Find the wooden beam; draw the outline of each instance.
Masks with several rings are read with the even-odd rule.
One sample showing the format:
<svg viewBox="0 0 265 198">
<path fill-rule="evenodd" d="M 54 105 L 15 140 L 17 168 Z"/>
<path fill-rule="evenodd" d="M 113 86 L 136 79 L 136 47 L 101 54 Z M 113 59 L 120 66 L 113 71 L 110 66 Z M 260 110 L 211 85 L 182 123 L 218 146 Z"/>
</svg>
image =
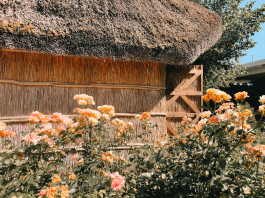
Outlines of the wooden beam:
<svg viewBox="0 0 265 198">
<path fill-rule="evenodd" d="M 28 116 L 12 116 L 8 117 L 0 117 L 0 121 L 4 122 L 5 123 L 24 123 L 28 122 Z M 135 117 L 137 115 L 141 114 L 140 112 L 139 114 L 133 113 L 117 113 L 116 112 L 115 117 Z M 167 115 L 167 113 L 149 113 L 150 115 L 155 117 L 156 116 L 166 117 Z M 69 118 L 73 118 L 77 116 L 75 115 L 65 115 L 68 116 Z"/>
<path fill-rule="evenodd" d="M 200 115 L 198 113 L 196 117 L 191 123 L 191 124 L 195 124 L 199 121 Z"/>
<path fill-rule="evenodd" d="M 169 112 L 171 113 L 167 113 L 167 118 L 181 118 L 186 116 L 187 117 L 195 117 L 196 115 L 196 113 L 191 113 L 179 112 L 177 113 L 173 112 Z"/>
<path fill-rule="evenodd" d="M 166 105 L 166 109 L 168 109 L 179 97 L 180 96 L 176 95 L 174 96 L 168 101 L 167 101 Z"/>
<path fill-rule="evenodd" d="M 186 95 L 193 96 L 200 96 L 204 93 L 201 91 L 174 91 L 169 95 L 177 95 L 182 96 L 180 95 L 185 95 L 188 96 Z"/>
<path fill-rule="evenodd" d="M 184 75 L 191 74 L 200 74 L 203 72 L 201 70 L 196 68 L 197 69 L 191 69 L 190 71 L 186 72 L 180 72 L 177 70 L 175 70 L 177 69 L 173 67 L 173 68 L 168 69 L 167 67 L 167 72 L 181 74 L 186 74 Z"/>
<path fill-rule="evenodd" d="M 190 80 L 186 82 L 182 88 L 182 89 L 181 91 L 186 91 L 187 88 L 202 74 L 195 74 Z M 173 97 L 167 102 L 166 107 L 167 108 L 169 108 L 174 102 L 175 101 L 178 99 L 179 95 L 174 95 L 174 97 Z M 180 92 L 180 91 L 178 91 L 174 89 L 174 92 Z"/>
<path fill-rule="evenodd" d="M 193 111 L 199 114 L 201 113 L 199 109 L 196 107 L 198 106 L 196 106 L 185 96 L 180 96 L 189 106 Z"/>
<path fill-rule="evenodd" d="M 183 85 L 182 90 L 183 91 L 184 91 L 189 88 L 189 86 L 202 74 L 197 74 L 199 73 L 195 74 L 192 78 L 188 79 L 190 80 L 188 81 Z M 177 91 L 175 87 L 174 91 Z"/>
<path fill-rule="evenodd" d="M 3 84 L 13 84 L 21 86 L 49 86 L 65 88 L 95 88 L 118 89 L 131 89 L 150 90 L 166 90 L 166 88 L 165 87 L 147 86 L 137 85 L 133 85 L 127 84 L 129 85 L 122 84 L 124 85 L 118 84 L 120 85 L 114 84 L 88 84 L 84 85 L 80 84 L 74 84 L 58 82 L 26 82 L 11 80 L 4 80 L 0 79 L 0 83 Z"/>
<path fill-rule="evenodd" d="M 200 66 L 202 67 L 200 67 L 202 72 L 201 77 L 201 84 L 200 89 L 201 87 L 202 94 L 203 95 L 203 65 Z M 203 107 L 202 109 L 203 103 L 203 96 L 202 96 L 201 97 L 201 112 L 203 111 Z"/>
<path fill-rule="evenodd" d="M 198 69 L 193 69 L 188 73 L 193 74 L 199 74 L 199 75 L 203 74 L 203 71 Z M 201 69 L 201 68 L 200 67 L 200 69 Z"/>
<path fill-rule="evenodd" d="M 170 134 L 176 137 L 179 137 L 179 135 L 176 130 L 173 129 L 170 123 L 167 123 L 167 128 Z"/>
</svg>

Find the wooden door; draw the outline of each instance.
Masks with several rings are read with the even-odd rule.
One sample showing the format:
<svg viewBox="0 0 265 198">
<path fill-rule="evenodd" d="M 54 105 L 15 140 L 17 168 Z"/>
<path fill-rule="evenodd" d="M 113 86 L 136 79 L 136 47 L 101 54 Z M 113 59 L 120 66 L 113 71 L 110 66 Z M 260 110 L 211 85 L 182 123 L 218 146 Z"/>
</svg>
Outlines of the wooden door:
<svg viewBox="0 0 265 198">
<path fill-rule="evenodd" d="M 200 115 L 201 111 L 201 107 L 203 103 L 202 97 L 203 93 L 203 66 L 173 66 L 169 65 L 171 66 L 167 66 L 166 92 L 166 96 L 167 100 L 166 104 L 167 116 L 167 129 L 169 134 L 177 136 L 177 129 L 180 125 L 180 123 L 183 117 L 189 117 L 193 119 L 192 123 L 198 122 Z"/>
</svg>

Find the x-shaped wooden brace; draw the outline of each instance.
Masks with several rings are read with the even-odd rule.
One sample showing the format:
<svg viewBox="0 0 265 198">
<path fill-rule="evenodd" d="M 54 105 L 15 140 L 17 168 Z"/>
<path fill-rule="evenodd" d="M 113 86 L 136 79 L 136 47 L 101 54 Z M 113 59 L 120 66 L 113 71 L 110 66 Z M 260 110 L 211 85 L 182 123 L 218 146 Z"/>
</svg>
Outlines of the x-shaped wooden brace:
<svg viewBox="0 0 265 198">
<path fill-rule="evenodd" d="M 202 67 L 201 65 L 201 70 L 197 70 L 193 69 L 188 73 L 193 74 L 195 74 L 181 87 L 183 88 L 179 91 L 177 91 L 175 87 L 174 91 L 169 94 L 174 96 L 168 101 L 166 105 L 166 109 L 168 109 L 179 97 L 183 99 L 182 100 L 186 102 L 186 104 L 196 113 L 168 113 L 167 116 L 169 118 L 184 117 L 186 116 L 191 117 L 195 117 L 195 119 L 190 123 L 195 123 L 199 121 L 200 114 L 201 112 L 197 106 L 195 106 L 187 96 L 196 96 L 201 95 L 204 93 L 201 91 L 187 91 L 187 90 L 192 83 L 199 77 L 203 75 Z M 167 128 L 169 132 L 171 135 L 178 136 L 177 132 L 173 128 L 169 122 L 167 124 Z M 201 87 L 202 89 L 202 84 Z"/>
</svg>

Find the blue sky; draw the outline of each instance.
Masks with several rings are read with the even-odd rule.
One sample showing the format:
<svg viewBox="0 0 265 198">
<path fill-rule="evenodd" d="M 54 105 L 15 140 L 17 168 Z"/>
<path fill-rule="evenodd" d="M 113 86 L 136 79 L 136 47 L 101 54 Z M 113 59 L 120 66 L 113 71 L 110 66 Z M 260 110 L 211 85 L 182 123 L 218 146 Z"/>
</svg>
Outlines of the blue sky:
<svg viewBox="0 0 265 198">
<path fill-rule="evenodd" d="M 253 48 L 247 51 L 247 55 L 243 57 L 240 58 L 240 62 L 243 64 L 250 62 L 252 62 L 252 57 L 253 55 L 253 60 L 256 61 L 263 59 L 265 59 L 265 22 L 262 26 L 263 30 L 261 30 L 253 36 L 253 40 L 258 43 L 256 43 L 256 47 Z M 265 0 L 256 0 L 255 7 L 259 7 L 263 4 L 265 4 Z M 241 5 L 247 4 L 245 3 L 252 1 L 250 0 L 245 0 L 243 4 Z"/>
</svg>

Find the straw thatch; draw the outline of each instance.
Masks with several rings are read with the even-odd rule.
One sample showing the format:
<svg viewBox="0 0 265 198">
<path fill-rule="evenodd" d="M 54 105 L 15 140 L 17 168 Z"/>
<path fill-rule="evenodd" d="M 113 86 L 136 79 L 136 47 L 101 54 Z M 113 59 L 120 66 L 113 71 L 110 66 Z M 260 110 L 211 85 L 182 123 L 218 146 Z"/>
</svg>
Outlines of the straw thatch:
<svg viewBox="0 0 265 198">
<path fill-rule="evenodd" d="M 216 14 L 194 3 L 187 0 L 108 0 L 104 1 L 86 0 L 81 1 L 75 0 L 22 0 L 10 1 L 4 0 L 0 2 L 0 47 L 30 51 L 46 52 L 56 54 L 66 54 L 84 56 L 107 57 L 128 60 L 140 60 L 147 61 L 151 60 L 171 64 L 190 64 L 201 54 L 214 44 L 221 36 L 222 29 L 220 17 Z"/>
</svg>

